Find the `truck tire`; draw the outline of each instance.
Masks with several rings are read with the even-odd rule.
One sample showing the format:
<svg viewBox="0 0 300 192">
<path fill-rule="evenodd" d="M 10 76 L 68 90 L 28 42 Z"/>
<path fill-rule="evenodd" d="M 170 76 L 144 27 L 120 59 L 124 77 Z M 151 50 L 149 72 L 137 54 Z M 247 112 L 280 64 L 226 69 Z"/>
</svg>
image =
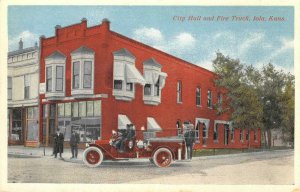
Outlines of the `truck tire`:
<svg viewBox="0 0 300 192">
<path fill-rule="evenodd" d="M 83 162 L 89 167 L 96 167 L 100 165 L 102 163 L 103 159 L 104 156 L 102 151 L 100 151 L 102 150 L 96 147 L 88 147 L 90 148 L 86 148 L 83 153 Z"/>
<path fill-rule="evenodd" d="M 161 148 L 157 150 L 156 150 L 153 156 L 153 159 L 154 163 L 157 167 L 161 167 L 162 168 L 170 166 L 171 162 L 172 164 L 173 157 L 172 159 L 172 154 L 170 150 L 166 148 Z"/>
</svg>

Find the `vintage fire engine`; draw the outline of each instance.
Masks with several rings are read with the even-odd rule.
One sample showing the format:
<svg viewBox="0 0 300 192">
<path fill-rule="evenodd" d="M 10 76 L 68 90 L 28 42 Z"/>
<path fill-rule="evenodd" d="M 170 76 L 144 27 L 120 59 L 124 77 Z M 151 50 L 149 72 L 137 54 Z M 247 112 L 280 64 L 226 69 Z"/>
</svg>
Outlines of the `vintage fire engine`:
<svg viewBox="0 0 300 192">
<path fill-rule="evenodd" d="M 138 158 L 147 158 L 158 167 L 168 167 L 174 161 L 185 160 L 186 156 L 185 139 L 181 136 L 157 137 L 155 132 L 147 132 L 143 131 L 141 135 L 142 139 L 137 138 L 136 130 L 133 125 L 128 125 L 128 128 L 125 130 L 118 130 L 118 133 L 113 131 L 111 140 L 97 140 L 87 144 L 87 148 L 83 151 L 83 160 L 86 165 L 90 167 L 96 167 L 100 165 L 104 160 L 120 160 Z"/>
</svg>

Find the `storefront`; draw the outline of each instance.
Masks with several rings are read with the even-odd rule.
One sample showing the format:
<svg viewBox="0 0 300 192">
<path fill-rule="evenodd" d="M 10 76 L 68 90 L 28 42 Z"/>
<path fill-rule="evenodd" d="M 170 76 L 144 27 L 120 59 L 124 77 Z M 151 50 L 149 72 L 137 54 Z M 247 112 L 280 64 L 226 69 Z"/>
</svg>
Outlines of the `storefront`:
<svg viewBox="0 0 300 192">
<path fill-rule="evenodd" d="M 101 139 L 101 100 L 95 100 L 93 101 L 76 101 L 61 103 L 53 103 L 43 104 L 43 124 L 42 128 L 43 130 L 42 141 L 45 146 L 52 146 L 54 141 L 53 140 L 53 135 L 58 127 L 64 135 L 65 145 L 68 146 L 68 142 L 70 139 L 72 130 L 74 130 L 79 134 L 81 143 L 89 142 L 93 140 Z"/>
<path fill-rule="evenodd" d="M 33 146 L 33 147 L 38 145 L 38 118 L 39 116 L 38 111 L 38 107 L 34 106 L 33 107 L 29 107 L 9 108 L 8 111 L 8 140 L 10 145 L 16 145 Z"/>
</svg>

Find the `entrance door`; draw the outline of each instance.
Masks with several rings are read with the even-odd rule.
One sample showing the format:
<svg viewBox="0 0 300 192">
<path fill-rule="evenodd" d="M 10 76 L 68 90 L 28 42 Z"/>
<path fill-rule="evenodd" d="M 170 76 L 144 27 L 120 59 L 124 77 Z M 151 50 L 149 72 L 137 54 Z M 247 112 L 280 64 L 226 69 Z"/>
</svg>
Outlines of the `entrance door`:
<svg viewBox="0 0 300 192">
<path fill-rule="evenodd" d="M 12 114 L 12 131 L 10 137 L 10 141 L 11 139 L 12 144 L 23 144 L 23 135 L 24 131 L 23 120 L 23 112 L 22 108 L 14 108 Z"/>
<path fill-rule="evenodd" d="M 229 139 L 229 125 L 228 124 L 224 124 L 224 145 L 228 145 Z"/>
</svg>

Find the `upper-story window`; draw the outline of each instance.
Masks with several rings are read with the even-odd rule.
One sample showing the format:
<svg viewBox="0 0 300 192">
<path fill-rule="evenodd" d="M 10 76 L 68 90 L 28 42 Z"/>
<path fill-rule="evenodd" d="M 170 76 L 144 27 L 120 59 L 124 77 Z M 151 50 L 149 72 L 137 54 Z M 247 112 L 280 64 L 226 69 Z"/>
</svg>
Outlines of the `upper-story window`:
<svg viewBox="0 0 300 192">
<path fill-rule="evenodd" d="M 218 102 L 218 104 L 221 105 L 223 100 L 222 99 L 222 94 L 220 93 L 219 92 L 217 96 Z"/>
<path fill-rule="evenodd" d="M 162 66 L 153 58 L 150 58 L 143 63 L 144 71 L 144 77 L 146 81 L 146 83 L 144 87 L 144 94 L 143 99 L 145 104 L 156 105 L 160 104 L 161 102 L 161 92 L 165 85 L 167 74 L 161 71 Z"/>
<path fill-rule="evenodd" d="M 201 89 L 202 88 L 198 87 L 196 89 L 196 106 L 201 106 Z"/>
<path fill-rule="evenodd" d="M 207 95 L 207 106 L 210 108 L 212 108 L 212 91 L 210 90 L 208 90 Z"/>
<path fill-rule="evenodd" d="M 45 62 L 46 66 L 45 71 L 46 94 L 45 95 L 47 99 L 51 100 L 55 100 L 63 98 L 65 95 L 65 78 L 64 80 L 65 72 L 66 56 L 61 53 L 61 52 L 57 51 L 53 52 L 50 56 L 46 57 Z"/>
<path fill-rule="evenodd" d="M 81 98 L 84 97 L 88 97 L 94 94 L 94 64 L 95 52 L 91 49 L 84 46 L 82 46 L 71 53 L 72 65 L 72 88 L 71 92 L 72 96 Z"/>
<path fill-rule="evenodd" d="M 29 99 L 30 97 L 30 76 L 28 75 L 24 75 L 24 99 Z"/>
<path fill-rule="evenodd" d="M 127 49 L 123 48 L 123 49 L 113 52 L 114 59 L 113 70 L 113 94 L 117 100 L 121 100 L 130 101 L 134 99 L 135 95 L 135 84 L 138 84 L 145 85 L 146 81 L 145 80 L 139 71 L 135 66 L 135 56 L 132 55 Z"/>
<path fill-rule="evenodd" d="M 12 100 L 12 77 L 8 77 L 7 81 L 8 85 L 7 87 L 8 91 L 8 97 L 7 95 L 8 99 L 8 100 Z"/>
<path fill-rule="evenodd" d="M 177 81 L 177 103 L 182 103 L 182 81 Z"/>
</svg>

